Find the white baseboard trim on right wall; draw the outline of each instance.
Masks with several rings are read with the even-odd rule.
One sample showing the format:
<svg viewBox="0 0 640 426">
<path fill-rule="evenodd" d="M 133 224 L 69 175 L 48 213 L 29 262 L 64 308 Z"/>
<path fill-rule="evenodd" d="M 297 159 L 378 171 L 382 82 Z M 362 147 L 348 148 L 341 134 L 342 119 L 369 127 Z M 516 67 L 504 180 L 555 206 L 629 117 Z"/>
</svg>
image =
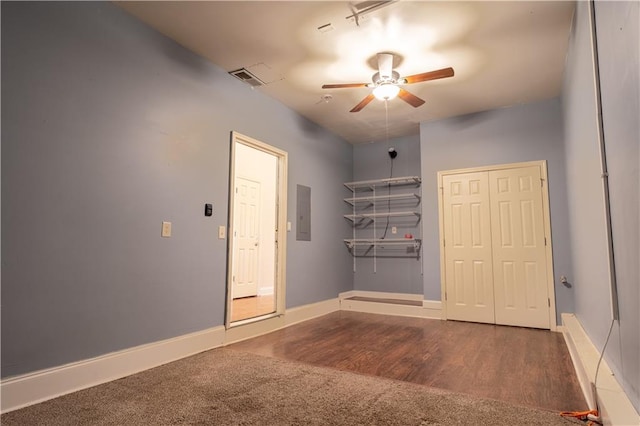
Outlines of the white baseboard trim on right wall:
<svg viewBox="0 0 640 426">
<path fill-rule="evenodd" d="M 582 389 L 590 409 L 595 409 L 596 405 L 591 387 L 595 377 L 595 373 L 600 355 L 599 350 L 594 346 L 575 315 L 562 313 L 562 330 Z M 640 416 L 610 369 L 605 359 L 603 359 L 600 366 L 597 388 L 598 405 L 600 409 L 600 414 L 604 425 L 640 425 Z"/>
</svg>

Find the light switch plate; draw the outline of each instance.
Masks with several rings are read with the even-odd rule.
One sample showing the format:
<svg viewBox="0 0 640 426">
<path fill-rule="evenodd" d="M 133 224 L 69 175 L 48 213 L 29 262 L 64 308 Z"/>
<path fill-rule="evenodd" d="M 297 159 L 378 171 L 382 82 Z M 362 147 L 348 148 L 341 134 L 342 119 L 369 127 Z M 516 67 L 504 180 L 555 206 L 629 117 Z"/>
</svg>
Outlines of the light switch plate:
<svg viewBox="0 0 640 426">
<path fill-rule="evenodd" d="M 392 234 L 397 234 L 397 227 L 395 226 L 393 226 L 391 230 Z"/>
<path fill-rule="evenodd" d="M 163 221 L 162 224 L 162 229 L 161 236 L 166 238 L 171 237 L 172 226 L 171 222 Z"/>
<path fill-rule="evenodd" d="M 224 225 L 220 225 L 218 231 L 218 237 L 219 239 L 223 239 L 226 238 L 226 229 Z"/>
</svg>

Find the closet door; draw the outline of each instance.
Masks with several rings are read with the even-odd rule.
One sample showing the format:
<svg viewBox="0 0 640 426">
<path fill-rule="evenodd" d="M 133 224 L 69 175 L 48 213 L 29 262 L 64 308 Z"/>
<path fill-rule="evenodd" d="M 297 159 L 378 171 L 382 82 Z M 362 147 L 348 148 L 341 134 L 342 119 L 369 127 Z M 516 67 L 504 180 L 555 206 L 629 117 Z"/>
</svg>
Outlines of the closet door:
<svg viewBox="0 0 640 426">
<path fill-rule="evenodd" d="M 447 318 L 450 319 L 476 322 L 495 323 L 492 266 L 492 250 L 488 172 L 445 175 L 442 181 L 445 264 L 445 298 Z"/>
<path fill-rule="evenodd" d="M 548 292 L 545 240 L 543 217 L 542 184 L 540 167 L 534 166 L 493 171 L 489 171 L 493 267 L 496 323 L 500 324 L 550 329 L 549 316 L 550 304 Z"/>
</svg>

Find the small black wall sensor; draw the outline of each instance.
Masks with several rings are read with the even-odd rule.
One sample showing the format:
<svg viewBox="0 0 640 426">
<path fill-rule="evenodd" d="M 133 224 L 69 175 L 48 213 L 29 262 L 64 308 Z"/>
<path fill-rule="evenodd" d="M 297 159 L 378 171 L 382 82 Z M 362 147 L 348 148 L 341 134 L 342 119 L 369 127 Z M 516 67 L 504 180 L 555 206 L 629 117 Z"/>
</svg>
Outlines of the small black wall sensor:
<svg viewBox="0 0 640 426">
<path fill-rule="evenodd" d="M 397 157 L 398 153 L 395 149 L 396 148 L 392 147 L 390 149 L 389 147 L 388 153 L 391 159 L 393 159 Z"/>
<path fill-rule="evenodd" d="M 212 216 L 213 212 L 213 208 L 212 204 L 207 204 L 209 203 L 205 204 L 205 213 L 204 211 L 205 216 Z"/>
</svg>

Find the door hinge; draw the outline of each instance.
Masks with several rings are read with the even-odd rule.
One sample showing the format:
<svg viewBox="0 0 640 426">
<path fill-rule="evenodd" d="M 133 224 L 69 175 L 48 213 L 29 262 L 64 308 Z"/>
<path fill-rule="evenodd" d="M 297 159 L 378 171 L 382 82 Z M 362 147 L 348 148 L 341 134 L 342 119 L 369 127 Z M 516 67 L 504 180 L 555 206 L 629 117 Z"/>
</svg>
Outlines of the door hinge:
<svg viewBox="0 0 640 426">
<path fill-rule="evenodd" d="M 443 239 L 443 247 L 446 247 L 446 241 L 447 240 Z"/>
<path fill-rule="evenodd" d="M 548 306 L 550 309 L 550 298 L 548 298 Z"/>
<path fill-rule="evenodd" d="M 447 301 L 447 295 L 446 291 L 444 295 L 445 301 Z"/>
<path fill-rule="evenodd" d="M 545 236 L 544 239 L 545 246 L 547 246 L 547 239 Z"/>
</svg>

